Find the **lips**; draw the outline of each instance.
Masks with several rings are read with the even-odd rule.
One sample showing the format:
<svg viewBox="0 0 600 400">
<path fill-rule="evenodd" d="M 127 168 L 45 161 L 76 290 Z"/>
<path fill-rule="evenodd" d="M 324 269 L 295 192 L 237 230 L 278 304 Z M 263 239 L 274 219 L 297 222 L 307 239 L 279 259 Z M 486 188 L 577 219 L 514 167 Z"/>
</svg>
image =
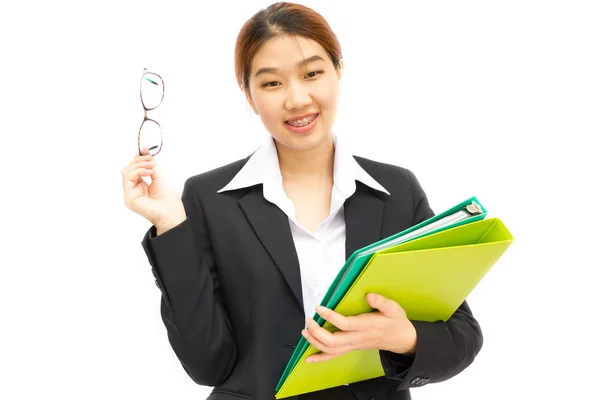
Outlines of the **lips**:
<svg viewBox="0 0 600 400">
<path fill-rule="evenodd" d="M 286 121 L 284 125 L 291 132 L 295 134 L 307 134 L 312 131 L 315 126 L 316 126 L 320 116 L 320 114 L 309 114 L 304 118 L 299 121 L 305 125 L 292 125 L 289 121 L 298 123 L 298 119 L 294 119 Z"/>
<path fill-rule="evenodd" d="M 304 125 L 310 124 L 318 115 L 318 113 L 313 113 L 311 114 L 305 114 L 301 116 L 297 116 L 289 119 L 285 121 L 286 124 L 291 126 L 300 127 Z"/>
</svg>

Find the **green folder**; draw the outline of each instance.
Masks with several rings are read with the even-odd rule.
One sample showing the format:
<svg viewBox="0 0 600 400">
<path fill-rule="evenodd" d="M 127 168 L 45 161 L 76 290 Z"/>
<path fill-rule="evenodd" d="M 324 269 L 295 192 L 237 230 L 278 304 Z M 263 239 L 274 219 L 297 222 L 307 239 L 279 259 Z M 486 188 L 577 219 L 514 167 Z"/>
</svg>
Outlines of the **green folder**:
<svg viewBox="0 0 600 400">
<path fill-rule="evenodd" d="M 365 295 L 372 290 L 398 302 L 405 310 L 409 319 L 426 321 L 447 320 L 512 242 L 512 235 L 498 218 L 484 220 L 488 211 L 473 197 L 444 212 L 402 232 L 354 252 L 331 285 L 321 304 L 344 315 L 352 315 L 373 311 L 366 301 Z M 282 398 L 372 378 L 384 375 L 379 357 L 379 352 L 375 350 L 355 351 L 325 362 L 307 364 L 302 361 L 317 351 L 302 336 L 276 388 L 276 398 Z M 333 332 L 336 328 L 315 314 L 314 318 L 319 325 Z"/>
<path fill-rule="evenodd" d="M 485 218 L 487 211 L 474 196 L 447 210 L 403 231 L 357 250 L 350 256 L 333 281 L 320 304 L 331 309 L 335 308 L 343 296 L 375 252 L 418 237 Z M 305 338 L 301 337 L 280 379 L 276 390 L 278 391 L 300 357 L 307 349 L 309 345 Z M 316 312 L 313 318 L 322 327 L 325 321 Z"/>
</svg>

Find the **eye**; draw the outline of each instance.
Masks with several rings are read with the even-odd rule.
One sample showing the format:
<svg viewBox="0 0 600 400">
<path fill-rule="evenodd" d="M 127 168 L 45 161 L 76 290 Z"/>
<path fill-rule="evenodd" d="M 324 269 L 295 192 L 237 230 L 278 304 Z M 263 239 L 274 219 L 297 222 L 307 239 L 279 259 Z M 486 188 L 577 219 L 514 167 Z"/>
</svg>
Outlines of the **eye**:
<svg viewBox="0 0 600 400">
<path fill-rule="evenodd" d="M 309 78 L 313 78 L 323 73 L 325 71 L 319 70 L 315 71 L 313 71 L 309 72 L 306 76 Z"/>
<path fill-rule="evenodd" d="M 268 82 L 260 86 L 265 87 L 275 87 L 280 83 L 276 81 L 271 81 L 273 82 Z"/>
</svg>

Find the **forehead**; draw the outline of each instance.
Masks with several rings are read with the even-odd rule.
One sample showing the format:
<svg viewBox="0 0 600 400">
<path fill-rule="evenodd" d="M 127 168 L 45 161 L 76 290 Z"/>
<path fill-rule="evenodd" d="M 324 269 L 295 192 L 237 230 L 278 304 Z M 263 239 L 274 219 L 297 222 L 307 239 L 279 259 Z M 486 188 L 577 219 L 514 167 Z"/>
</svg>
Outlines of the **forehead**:
<svg viewBox="0 0 600 400">
<path fill-rule="evenodd" d="M 320 44 L 313 40 L 302 37 L 285 35 L 269 39 L 259 50 L 253 58 L 251 66 L 251 73 L 261 68 L 275 68 L 285 70 L 293 70 L 297 68 L 297 64 L 303 60 L 312 56 L 317 55 L 321 56 L 324 60 L 328 60 L 329 57 L 324 49 Z"/>
</svg>

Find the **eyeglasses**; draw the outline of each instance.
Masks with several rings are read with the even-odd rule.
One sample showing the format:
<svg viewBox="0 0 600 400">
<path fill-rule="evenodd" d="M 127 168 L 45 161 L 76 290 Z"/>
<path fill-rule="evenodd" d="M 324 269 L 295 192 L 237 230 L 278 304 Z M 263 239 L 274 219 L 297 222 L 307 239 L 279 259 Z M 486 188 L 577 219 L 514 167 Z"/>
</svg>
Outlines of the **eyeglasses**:
<svg viewBox="0 0 600 400">
<path fill-rule="evenodd" d="M 147 112 L 155 109 L 159 107 L 164 97 L 164 82 L 161 76 L 155 73 L 149 72 L 144 68 L 140 86 L 140 96 L 144 112 L 144 118 L 138 133 L 138 150 L 140 155 L 142 155 L 142 150 L 145 146 L 149 149 L 150 155 L 154 156 L 158 154 L 162 147 L 162 128 L 158 122 L 147 117 Z"/>
</svg>

